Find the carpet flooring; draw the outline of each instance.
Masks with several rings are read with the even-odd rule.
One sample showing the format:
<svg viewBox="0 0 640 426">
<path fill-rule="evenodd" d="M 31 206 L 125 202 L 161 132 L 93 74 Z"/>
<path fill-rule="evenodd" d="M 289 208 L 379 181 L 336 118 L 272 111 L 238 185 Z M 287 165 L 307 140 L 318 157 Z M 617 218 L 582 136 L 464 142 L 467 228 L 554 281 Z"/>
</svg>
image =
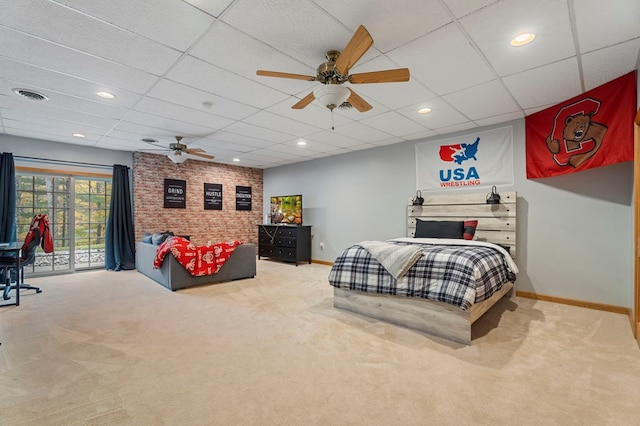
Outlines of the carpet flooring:
<svg viewBox="0 0 640 426">
<path fill-rule="evenodd" d="M 29 280 L 43 289 L 41 294 L 23 292 L 20 306 L 0 308 L 0 425 L 26 425 L 640 425 L 640 351 L 624 315 L 516 297 L 500 301 L 474 325 L 472 345 L 465 346 L 336 309 L 332 305 L 332 288 L 326 280 L 331 267 L 317 264 L 296 266 L 260 259 L 256 278 L 171 292 L 135 271 L 94 271 Z"/>
</svg>

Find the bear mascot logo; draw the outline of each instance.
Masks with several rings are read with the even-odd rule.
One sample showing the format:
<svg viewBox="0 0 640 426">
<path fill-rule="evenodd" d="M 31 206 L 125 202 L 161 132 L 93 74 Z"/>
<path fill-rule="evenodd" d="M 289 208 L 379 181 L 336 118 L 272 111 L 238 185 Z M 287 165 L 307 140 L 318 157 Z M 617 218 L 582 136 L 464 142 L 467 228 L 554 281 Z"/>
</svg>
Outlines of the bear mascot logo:
<svg viewBox="0 0 640 426">
<path fill-rule="evenodd" d="M 554 161 L 561 166 L 570 166 L 577 168 L 594 155 L 598 151 L 602 144 L 608 127 L 591 119 L 599 110 L 600 102 L 591 98 L 585 98 L 560 109 L 554 119 L 552 133 L 546 137 L 547 148 L 553 155 Z"/>
</svg>

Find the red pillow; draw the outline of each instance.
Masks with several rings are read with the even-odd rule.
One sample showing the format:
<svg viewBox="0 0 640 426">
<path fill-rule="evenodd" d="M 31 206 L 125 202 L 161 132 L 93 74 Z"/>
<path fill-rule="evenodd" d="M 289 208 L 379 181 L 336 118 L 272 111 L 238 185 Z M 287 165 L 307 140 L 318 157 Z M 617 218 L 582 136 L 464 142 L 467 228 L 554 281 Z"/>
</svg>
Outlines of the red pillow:
<svg viewBox="0 0 640 426">
<path fill-rule="evenodd" d="M 464 225 L 463 238 L 466 240 L 473 240 L 476 229 L 477 228 L 478 220 L 466 220 L 464 221 Z"/>
</svg>

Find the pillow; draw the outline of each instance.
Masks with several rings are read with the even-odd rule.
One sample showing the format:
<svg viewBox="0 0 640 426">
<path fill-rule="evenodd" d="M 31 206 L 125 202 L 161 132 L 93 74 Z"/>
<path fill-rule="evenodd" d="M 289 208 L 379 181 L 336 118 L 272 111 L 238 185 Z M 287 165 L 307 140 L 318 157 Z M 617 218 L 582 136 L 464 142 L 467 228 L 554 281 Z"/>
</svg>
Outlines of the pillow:
<svg viewBox="0 0 640 426">
<path fill-rule="evenodd" d="M 416 218 L 416 230 L 414 236 L 416 238 L 443 238 L 462 239 L 464 231 L 464 221 L 424 221 Z"/>
<path fill-rule="evenodd" d="M 160 245 L 161 244 L 169 237 L 175 235 L 171 232 L 167 231 L 163 233 L 154 233 L 152 236 L 152 244 L 156 245 Z"/>
<path fill-rule="evenodd" d="M 477 220 L 465 220 L 463 226 L 464 230 L 463 231 L 463 238 L 466 240 L 473 240 L 477 226 L 478 222 Z"/>
<path fill-rule="evenodd" d="M 145 232 L 142 237 L 142 242 L 150 244 L 152 244 L 152 234 L 147 232 Z"/>
</svg>

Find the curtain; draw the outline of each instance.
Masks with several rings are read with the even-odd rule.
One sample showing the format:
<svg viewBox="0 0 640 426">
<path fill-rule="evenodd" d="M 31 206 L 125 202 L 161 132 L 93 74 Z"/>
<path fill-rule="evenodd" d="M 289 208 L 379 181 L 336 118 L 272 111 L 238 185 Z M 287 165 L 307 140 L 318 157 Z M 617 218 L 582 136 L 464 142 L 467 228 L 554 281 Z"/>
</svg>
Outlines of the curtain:
<svg viewBox="0 0 640 426">
<path fill-rule="evenodd" d="M 2 153 L 0 160 L 0 242 L 14 242 L 16 239 L 16 190 L 15 167 L 12 153 Z"/>
<path fill-rule="evenodd" d="M 129 180 L 129 167 L 121 165 L 114 165 L 112 181 L 112 188 L 110 208 L 106 229 L 105 262 L 105 268 L 108 270 L 120 271 L 121 270 L 130 270 L 135 268 L 135 241 Z"/>
</svg>

